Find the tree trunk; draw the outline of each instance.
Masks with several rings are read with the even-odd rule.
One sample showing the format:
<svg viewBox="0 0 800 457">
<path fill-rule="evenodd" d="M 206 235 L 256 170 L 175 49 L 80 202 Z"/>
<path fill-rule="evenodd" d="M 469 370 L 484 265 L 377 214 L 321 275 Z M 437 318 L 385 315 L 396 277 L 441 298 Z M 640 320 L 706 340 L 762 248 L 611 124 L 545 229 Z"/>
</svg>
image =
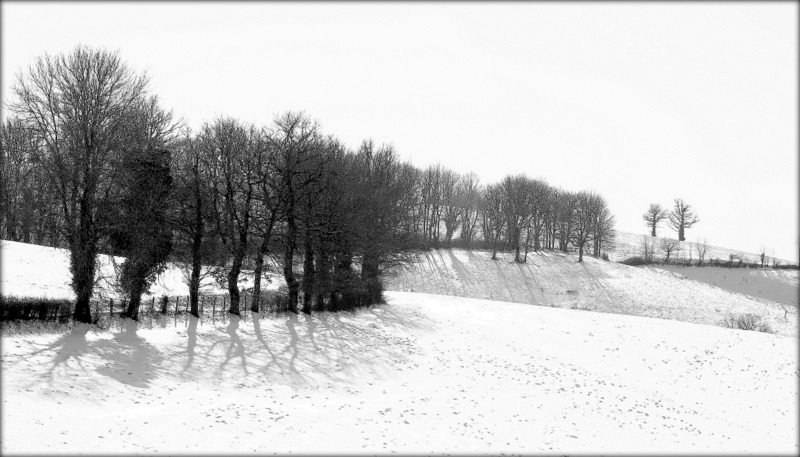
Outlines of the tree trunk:
<svg viewBox="0 0 800 457">
<path fill-rule="evenodd" d="M 138 321 L 140 304 L 141 304 L 141 297 L 144 286 L 143 282 L 135 278 L 128 293 L 129 299 L 125 316 Z"/>
<path fill-rule="evenodd" d="M 583 260 L 583 256 L 584 242 L 580 242 L 578 246 L 579 250 L 579 257 L 578 262 L 582 262 Z"/>
<path fill-rule="evenodd" d="M 288 310 L 294 313 L 298 313 L 298 290 L 299 286 L 297 281 L 294 276 L 293 269 L 293 258 L 296 247 L 296 225 L 293 216 L 287 216 L 287 228 L 286 243 L 284 255 L 284 262 L 283 271 L 288 290 Z"/>
<path fill-rule="evenodd" d="M 350 309 L 354 304 L 355 297 L 352 290 L 354 285 L 352 281 L 352 254 L 346 250 L 340 253 L 336 262 L 334 284 L 335 289 L 331 293 L 331 300 L 330 307 L 332 311 L 337 311 L 343 306 Z"/>
<path fill-rule="evenodd" d="M 239 306 L 240 302 L 240 294 L 238 286 L 238 277 L 241 271 L 241 269 L 245 252 L 245 247 L 240 243 L 234 254 L 232 265 L 227 276 L 228 286 L 228 290 L 231 301 L 228 312 L 237 316 L 240 316 L 240 310 Z"/>
<path fill-rule="evenodd" d="M 90 323 L 91 319 L 90 301 L 93 291 L 97 248 L 94 233 L 94 225 L 89 212 L 89 205 L 84 198 L 81 203 L 78 233 L 73 233 L 71 247 L 71 268 L 73 275 L 72 286 L 77 298 L 74 319 L 79 322 Z"/>
<path fill-rule="evenodd" d="M 307 227 L 305 231 L 304 242 L 304 262 L 303 285 L 303 305 L 302 312 L 306 314 L 311 314 L 313 299 L 315 274 L 314 269 L 312 238 L 310 230 Z"/>
<path fill-rule="evenodd" d="M 198 209 L 194 230 L 192 242 L 192 269 L 189 284 L 190 306 L 190 312 L 194 317 L 199 317 L 199 305 L 198 307 L 199 295 L 200 278 L 202 263 L 202 236 L 203 226 L 200 212 Z"/>
<path fill-rule="evenodd" d="M 375 252 L 368 250 L 364 255 L 362 267 L 362 281 L 366 287 L 366 297 L 367 303 L 361 303 L 365 305 L 380 303 L 382 299 L 382 296 L 379 279 L 379 259 Z"/>
<path fill-rule="evenodd" d="M 524 254 L 524 258 L 523 262 L 527 264 L 527 256 L 529 248 L 530 238 L 530 228 L 527 232 L 526 237 L 525 247 Z"/>
<path fill-rule="evenodd" d="M 317 254 L 318 263 L 317 274 L 317 282 L 316 307 L 318 311 L 324 311 L 324 300 L 326 293 L 329 289 L 329 274 L 328 255 L 321 242 Z"/>
</svg>

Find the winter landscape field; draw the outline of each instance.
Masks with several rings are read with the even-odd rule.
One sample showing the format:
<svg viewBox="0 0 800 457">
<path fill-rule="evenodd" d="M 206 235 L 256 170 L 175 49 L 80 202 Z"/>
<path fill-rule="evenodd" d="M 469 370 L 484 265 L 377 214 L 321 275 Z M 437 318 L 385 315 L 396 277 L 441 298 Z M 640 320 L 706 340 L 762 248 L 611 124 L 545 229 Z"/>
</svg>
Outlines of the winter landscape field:
<svg viewBox="0 0 800 457">
<path fill-rule="evenodd" d="M 3 2 L 0 151 L 0 455 L 799 455 L 800 374 L 797 108 L 798 2 Z"/>
<path fill-rule="evenodd" d="M 355 453 L 359 454 L 502 453 L 797 453 L 798 358 L 796 305 L 731 291 L 652 267 L 634 267 L 593 259 L 578 265 L 571 254 L 533 254 L 526 265 L 491 260 L 481 251 L 433 250 L 388 282 L 387 303 L 354 313 L 299 315 L 222 322 L 188 317 L 121 323 L 104 330 L 84 324 L 54 332 L 2 335 L 3 454 L 78 453 Z M 27 280 L 32 290 L 59 292 L 69 275 L 56 250 L 2 241 L 3 291 Z M 711 321 L 732 310 L 759 312 L 778 330 L 773 334 L 724 328 Z M 180 273 L 168 270 L 158 283 L 165 290 L 179 287 Z M 775 271 L 785 283 L 797 285 L 795 271 Z"/>
</svg>

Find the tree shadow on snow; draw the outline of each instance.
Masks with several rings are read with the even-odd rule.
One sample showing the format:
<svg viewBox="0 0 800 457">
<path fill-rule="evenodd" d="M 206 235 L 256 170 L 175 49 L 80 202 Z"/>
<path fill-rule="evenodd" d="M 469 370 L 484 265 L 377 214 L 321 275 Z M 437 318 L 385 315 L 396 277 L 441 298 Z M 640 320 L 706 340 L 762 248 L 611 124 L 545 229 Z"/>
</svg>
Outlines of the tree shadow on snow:
<svg viewBox="0 0 800 457">
<path fill-rule="evenodd" d="M 84 371 L 86 370 L 82 359 L 90 350 L 90 346 L 85 337 L 91 328 L 89 324 L 78 324 L 68 333 L 63 335 L 44 349 L 37 351 L 33 355 L 47 351 L 56 351 L 46 375 L 48 383 L 52 385 L 61 368 L 62 369 L 70 369 L 70 360 L 74 360 L 78 367 Z"/>
<path fill-rule="evenodd" d="M 124 319 L 122 330 L 114 336 L 112 340 L 100 340 L 94 346 L 108 363 L 96 369 L 98 373 L 109 377 L 129 386 L 143 388 L 149 387 L 151 382 L 158 377 L 158 373 L 163 357 L 161 352 L 137 334 L 138 322 L 130 319 Z"/>
</svg>

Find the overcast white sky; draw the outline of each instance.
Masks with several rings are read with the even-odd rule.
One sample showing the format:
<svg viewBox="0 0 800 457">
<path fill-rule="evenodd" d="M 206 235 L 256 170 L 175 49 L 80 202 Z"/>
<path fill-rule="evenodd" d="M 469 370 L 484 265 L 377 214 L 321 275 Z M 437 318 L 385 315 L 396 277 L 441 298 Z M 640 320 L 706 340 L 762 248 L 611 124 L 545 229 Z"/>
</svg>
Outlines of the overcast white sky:
<svg viewBox="0 0 800 457">
<path fill-rule="evenodd" d="M 303 110 L 353 148 L 366 138 L 394 144 L 400 154 L 420 167 L 439 162 L 459 172 L 475 171 L 487 183 L 511 173 L 525 173 L 570 190 L 593 189 L 607 197 L 621 230 L 647 234 L 641 216 L 652 201 L 669 207 L 677 196 L 695 207 L 702 221 L 686 233 L 690 242 L 703 235 L 711 244 L 755 253 L 762 245 L 782 258 L 798 261 L 798 2 L 518 3 L 227 3 L 201 2 L 43 3 L 2 1 L 2 95 L 7 102 L 15 73 L 44 53 L 67 52 L 79 43 L 119 50 L 130 66 L 147 72 L 162 103 L 195 127 L 222 114 L 263 125 L 284 110 Z"/>
</svg>

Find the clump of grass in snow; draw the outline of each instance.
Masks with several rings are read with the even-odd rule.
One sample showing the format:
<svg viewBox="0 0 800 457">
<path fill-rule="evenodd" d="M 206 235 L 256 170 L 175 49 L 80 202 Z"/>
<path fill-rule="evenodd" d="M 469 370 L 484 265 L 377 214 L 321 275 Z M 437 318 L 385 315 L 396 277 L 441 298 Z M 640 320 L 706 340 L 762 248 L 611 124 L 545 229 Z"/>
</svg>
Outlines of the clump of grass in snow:
<svg viewBox="0 0 800 457">
<path fill-rule="evenodd" d="M 762 321 L 761 317 L 752 313 L 744 313 L 742 314 L 731 314 L 727 316 L 723 322 L 723 326 L 730 328 L 753 331 L 758 331 L 768 333 L 773 333 L 772 329 L 767 322 Z"/>
</svg>

